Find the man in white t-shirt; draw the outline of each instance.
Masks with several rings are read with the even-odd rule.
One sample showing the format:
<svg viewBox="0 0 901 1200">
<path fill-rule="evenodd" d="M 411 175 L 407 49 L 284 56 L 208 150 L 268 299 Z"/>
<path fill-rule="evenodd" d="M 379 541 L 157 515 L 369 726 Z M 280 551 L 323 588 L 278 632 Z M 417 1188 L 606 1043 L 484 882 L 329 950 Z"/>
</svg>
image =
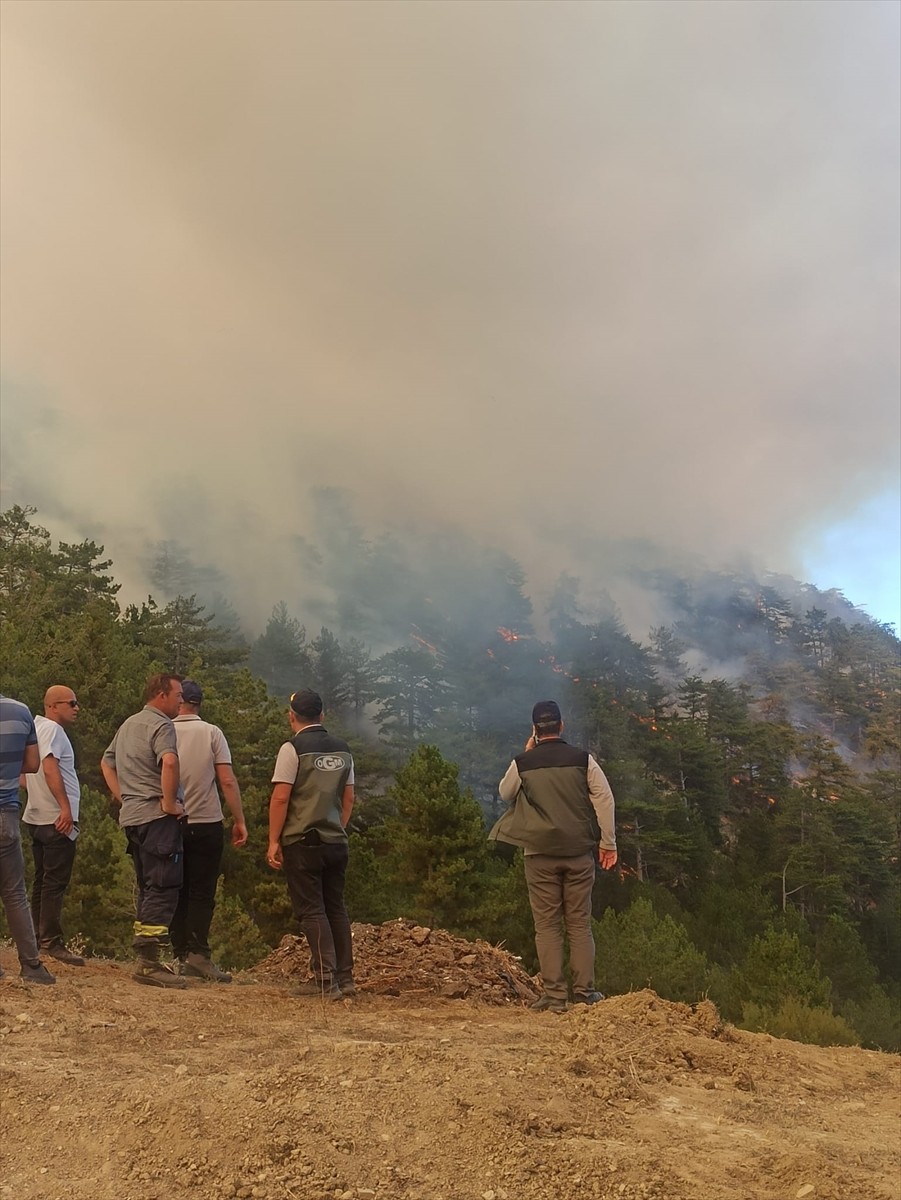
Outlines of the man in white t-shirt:
<svg viewBox="0 0 901 1200">
<path fill-rule="evenodd" d="M 233 770 L 229 746 L 221 729 L 201 719 L 199 712 L 204 692 L 195 681 L 187 679 L 182 682 L 182 704 L 174 720 L 187 823 L 183 831 L 184 875 L 177 908 L 170 926 L 170 935 L 174 954 L 179 961 L 181 974 L 220 983 L 231 983 L 231 976 L 212 962 L 209 935 L 224 847 L 223 812 L 219 794 L 220 790 L 233 818 L 231 837 L 233 846 L 244 847 L 248 836 L 238 783 Z"/>
<path fill-rule="evenodd" d="M 75 767 L 74 750 L 65 730 L 77 720 L 80 706 L 72 688 L 54 684 L 44 695 L 44 715 L 34 718 L 41 763 L 38 773 L 25 775 L 28 798 L 22 821 L 31 838 L 35 870 L 31 901 L 32 918 L 41 951 L 59 962 L 74 966 L 84 966 L 84 959 L 66 948 L 61 921 L 65 893 L 71 878 L 75 857 L 78 833 L 80 786 Z"/>
</svg>

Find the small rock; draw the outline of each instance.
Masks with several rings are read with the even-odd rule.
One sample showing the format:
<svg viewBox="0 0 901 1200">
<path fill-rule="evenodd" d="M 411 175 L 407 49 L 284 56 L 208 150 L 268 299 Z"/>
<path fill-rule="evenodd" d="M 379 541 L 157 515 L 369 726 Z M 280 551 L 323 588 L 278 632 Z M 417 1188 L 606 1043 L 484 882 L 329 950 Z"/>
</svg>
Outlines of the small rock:
<svg viewBox="0 0 901 1200">
<path fill-rule="evenodd" d="M 475 964 L 477 960 L 477 956 L 474 954 L 467 954 L 460 958 L 459 963 L 464 966 L 471 966 Z"/>
<path fill-rule="evenodd" d="M 481 1200 L 495 1200 L 495 1192 L 489 1189 L 481 1194 Z"/>
<path fill-rule="evenodd" d="M 21 1023 L 30 1023 L 32 1019 L 29 1013 L 25 1012 L 16 1015 L 15 1020 Z"/>
<path fill-rule="evenodd" d="M 804 1200 L 804 1198 L 812 1195 L 815 1190 L 814 1185 L 810 1184 L 805 1184 L 795 1193 L 795 1200 Z"/>
<path fill-rule="evenodd" d="M 416 945 L 422 946 L 429 940 L 431 929 L 426 927 L 421 927 L 417 926 L 411 931 L 410 936 Z"/>
<path fill-rule="evenodd" d="M 188 1069 L 186 1064 L 182 1063 L 176 1067 L 175 1072 L 176 1075 L 183 1075 L 187 1073 Z"/>
</svg>

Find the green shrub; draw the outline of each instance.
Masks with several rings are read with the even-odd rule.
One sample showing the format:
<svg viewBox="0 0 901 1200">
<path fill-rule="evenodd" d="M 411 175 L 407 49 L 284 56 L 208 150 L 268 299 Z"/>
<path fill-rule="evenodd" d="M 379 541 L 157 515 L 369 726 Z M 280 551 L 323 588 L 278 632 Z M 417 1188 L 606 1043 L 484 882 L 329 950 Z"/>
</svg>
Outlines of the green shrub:
<svg viewBox="0 0 901 1200">
<path fill-rule="evenodd" d="M 883 988 L 876 985 L 860 1000 L 850 1000 L 841 1005 L 840 1014 L 856 1031 L 863 1046 L 870 1049 L 878 1049 L 896 1053 L 901 1051 L 901 1006 L 896 998 L 890 997 Z"/>
<path fill-rule="evenodd" d="M 706 957 L 692 944 L 685 928 L 669 916 L 658 916 L 649 900 L 640 899 L 620 915 L 608 909 L 601 921 L 592 922 L 597 945 L 596 980 L 601 991 L 615 994 L 650 987 L 665 999 L 693 1002 L 705 991 L 708 969 Z"/>
<path fill-rule="evenodd" d="M 859 1044 L 859 1039 L 847 1021 L 826 1008 L 810 1006 L 798 997 L 783 997 L 778 1008 L 768 1008 L 753 1002 L 745 1002 L 740 1026 L 754 1032 L 766 1032 L 775 1037 L 784 1038 L 800 1042 L 824 1046 Z"/>
</svg>

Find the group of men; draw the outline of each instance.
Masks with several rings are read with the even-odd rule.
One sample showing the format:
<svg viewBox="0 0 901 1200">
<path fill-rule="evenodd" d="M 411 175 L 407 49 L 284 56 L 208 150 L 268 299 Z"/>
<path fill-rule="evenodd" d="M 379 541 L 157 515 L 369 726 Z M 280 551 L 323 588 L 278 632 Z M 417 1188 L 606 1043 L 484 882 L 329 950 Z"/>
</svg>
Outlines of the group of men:
<svg viewBox="0 0 901 1200">
<path fill-rule="evenodd" d="M 239 848 L 248 840 L 240 793 L 224 733 L 199 717 L 204 694 L 198 683 L 173 674 L 157 674 L 146 683 L 143 708 L 122 724 L 103 756 L 100 768 L 118 810 L 138 884 L 133 943 L 137 982 L 167 988 L 186 988 L 186 975 L 224 984 L 232 978 L 212 961 L 209 936 L 224 845 L 224 827 L 220 793 L 232 815 L 232 843 Z M 532 734 L 499 783 L 499 794 L 508 806 L 489 834 L 490 840 L 522 848 L 544 992 L 533 1006 L 537 1011 L 565 1012 L 570 1004 L 564 957 L 565 937 L 569 940 L 573 1003 L 592 1004 L 603 997 L 594 987 L 595 948 L 591 927 L 591 896 L 597 868 L 611 869 L 617 861 L 613 794 L 594 756 L 563 741 L 563 720 L 556 701 L 541 701 L 532 710 Z M 0 696 L 0 894 L 19 954 L 22 977 L 36 983 L 54 983 L 38 952 L 64 964 L 80 967 L 85 961 L 66 947 L 61 924 L 63 898 L 74 864 L 79 812 L 79 785 L 67 729 L 77 718 L 80 704 L 71 689 L 54 685 L 44 696 L 44 715 L 34 719 L 20 703 Z M 309 689 L 291 694 L 288 715 L 292 736 L 279 750 L 271 782 L 267 863 L 284 872 L 294 914 L 310 948 L 311 978 L 294 992 L 335 1001 L 355 994 L 351 926 L 343 895 L 349 853 L 347 828 L 354 806 L 354 763 L 348 744 L 325 730 L 321 697 Z M 20 775 L 29 797 L 22 819 L 34 849 L 35 877 L 30 909 L 26 897 L 18 812 Z M 162 961 L 161 950 L 171 943 L 173 964 Z"/>
<path fill-rule="evenodd" d="M 224 842 L 220 789 L 232 816 L 232 841 L 237 847 L 246 844 L 247 830 L 228 745 L 221 730 L 199 718 L 203 694 L 198 684 L 172 675 L 154 675 L 147 683 L 144 708 L 122 724 L 100 766 L 117 806 L 135 868 L 139 895 L 133 942 L 138 961 L 135 976 L 140 982 L 184 988 L 186 974 L 225 983 L 231 979 L 212 962 L 209 936 Z M 62 927 L 63 899 L 73 871 L 79 827 L 80 788 L 73 748 L 66 730 L 77 720 L 81 706 L 72 689 L 55 684 L 44 695 L 44 713 L 33 719 L 25 705 L 0 696 L 0 890 L 24 979 L 45 985 L 56 982 L 40 955 L 67 966 L 84 966 L 84 958 L 67 948 Z M 22 823 L 31 842 L 35 867 L 30 906 L 27 899 L 19 822 L 19 785 L 28 791 Z M 175 966 L 160 962 L 160 948 L 171 941 Z"/>
</svg>

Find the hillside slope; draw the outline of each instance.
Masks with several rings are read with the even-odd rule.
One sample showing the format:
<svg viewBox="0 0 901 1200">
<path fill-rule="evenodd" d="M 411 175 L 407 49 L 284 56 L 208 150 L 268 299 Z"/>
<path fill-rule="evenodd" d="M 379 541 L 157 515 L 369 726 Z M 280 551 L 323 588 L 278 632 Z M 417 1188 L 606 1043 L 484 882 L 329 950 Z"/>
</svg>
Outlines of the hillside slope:
<svg viewBox="0 0 901 1200">
<path fill-rule="evenodd" d="M 84 969 L 60 968 L 57 988 L 28 987 L 17 979 L 13 952 L 3 947 L 0 992 L 3 1133 L 1 1200 L 167 1200 L 172 1196 L 284 1200 L 557 1200 L 568 1197 L 613 1200 L 897 1200 L 900 1059 L 857 1049 L 821 1049 L 724 1028 L 710 1003 L 688 1008 L 640 991 L 557 1017 L 530 1013 L 520 1002 L 502 1005 L 463 1000 L 365 994 L 331 1005 L 291 997 L 284 984 L 247 974 L 228 987 L 196 984 L 186 993 L 168 993 L 135 985 L 122 965 L 92 959 Z"/>
</svg>

